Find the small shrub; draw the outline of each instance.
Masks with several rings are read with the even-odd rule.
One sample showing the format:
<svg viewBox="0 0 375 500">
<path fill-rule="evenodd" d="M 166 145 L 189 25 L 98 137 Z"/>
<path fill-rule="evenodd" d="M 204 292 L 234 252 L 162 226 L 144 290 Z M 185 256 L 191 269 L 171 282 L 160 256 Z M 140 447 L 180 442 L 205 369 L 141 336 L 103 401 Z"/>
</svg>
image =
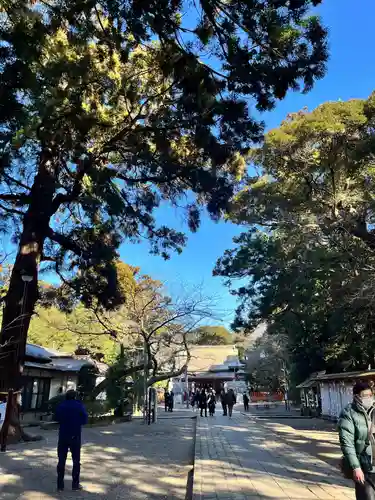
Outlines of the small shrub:
<svg viewBox="0 0 375 500">
<path fill-rule="evenodd" d="M 42 409 L 42 410 L 51 414 L 52 414 L 52 419 L 56 421 L 56 410 L 58 406 L 61 402 L 65 400 L 65 394 L 60 394 L 56 396 L 47 401 Z"/>
<path fill-rule="evenodd" d="M 89 417 L 89 422 L 92 422 L 91 423 L 95 420 L 99 420 L 107 414 L 108 414 L 109 410 L 109 406 L 107 402 L 105 401 L 101 401 L 95 400 L 97 401 L 89 401 L 85 403 L 85 407 Z"/>
</svg>

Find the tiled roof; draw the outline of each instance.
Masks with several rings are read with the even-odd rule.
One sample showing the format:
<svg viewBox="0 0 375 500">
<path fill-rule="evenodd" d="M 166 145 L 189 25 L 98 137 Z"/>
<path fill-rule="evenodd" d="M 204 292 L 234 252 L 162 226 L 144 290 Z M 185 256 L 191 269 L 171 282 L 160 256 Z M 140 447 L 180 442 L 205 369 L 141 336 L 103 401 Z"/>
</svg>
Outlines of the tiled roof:
<svg viewBox="0 0 375 500">
<path fill-rule="evenodd" d="M 238 353 L 237 348 L 233 345 L 222 345 L 218 346 L 195 346 L 190 349 L 191 355 L 191 359 L 188 366 L 188 372 L 190 373 L 205 372 L 219 369 L 221 371 L 224 369 L 223 365 L 228 366 L 228 363 L 235 364 L 238 360 Z"/>
<path fill-rule="evenodd" d="M 100 374 L 104 374 L 109 367 L 104 363 L 97 362 L 93 360 L 88 356 L 76 357 L 65 353 L 61 353 L 52 349 L 32 344 L 26 344 L 26 355 L 28 359 L 25 363 L 25 366 L 31 368 L 36 368 L 67 372 L 79 372 L 83 366 L 95 366 Z"/>
<path fill-rule="evenodd" d="M 310 387 L 316 383 L 327 381 L 344 380 L 359 380 L 367 378 L 375 378 L 375 370 L 369 370 L 365 371 L 364 370 L 360 371 L 346 372 L 327 374 L 324 372 L 319 372 L 314 374 L 308 379 L 301 383 L 297 388 L 306 388 Z"/>
<path fill-rule="evenodd" d="M 50 362 L 51 360 L 51 354 L 47 349 L 37 345 L 31 344 L 26 344 L 26 356 L 32 358 L 41 362 Z"/>
</svg>

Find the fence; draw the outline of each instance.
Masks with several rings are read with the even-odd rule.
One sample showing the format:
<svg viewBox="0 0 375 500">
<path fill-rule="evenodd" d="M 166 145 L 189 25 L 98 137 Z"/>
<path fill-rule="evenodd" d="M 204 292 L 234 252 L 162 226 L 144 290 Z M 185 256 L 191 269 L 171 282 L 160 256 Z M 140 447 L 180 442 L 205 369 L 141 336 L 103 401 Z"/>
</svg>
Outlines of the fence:
<svg viewBox="0 0 375 500">
<path fill-rule="evenodd" d="M 274 402 L 283 401 L 285 396 L 281 393 L 259 392 L 250 392 L 250 401 L 253 402 Z"/>
</svg>

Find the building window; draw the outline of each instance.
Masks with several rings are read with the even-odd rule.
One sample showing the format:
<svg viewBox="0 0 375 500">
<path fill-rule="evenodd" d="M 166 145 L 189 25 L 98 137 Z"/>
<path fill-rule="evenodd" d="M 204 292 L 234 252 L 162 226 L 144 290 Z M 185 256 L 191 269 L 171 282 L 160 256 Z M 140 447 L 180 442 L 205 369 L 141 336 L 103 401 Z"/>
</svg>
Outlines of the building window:
<svg viewBox="0 0 375 500">
<path fill-rule="evenodd" d="M 44 378 L 28 378 L 24 386 L 22 401 L 23 403 L 22 407 L 23 411 L 34 410 L 40 410 L 49 399 L 50 385 L 50 379 Z"/>
</svg>

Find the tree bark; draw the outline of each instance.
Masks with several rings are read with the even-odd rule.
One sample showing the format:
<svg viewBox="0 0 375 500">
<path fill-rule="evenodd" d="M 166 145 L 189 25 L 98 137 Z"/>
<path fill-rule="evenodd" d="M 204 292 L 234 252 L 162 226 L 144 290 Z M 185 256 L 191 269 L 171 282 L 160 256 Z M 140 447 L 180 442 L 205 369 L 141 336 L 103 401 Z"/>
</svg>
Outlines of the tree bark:
<svg viewBox="0 0 375 500">
<path fill-rule="evenodd" d="M 42 437 L 38 435 L 34 436 L 24 432 L 20 423 L 20 416 L 19 418 L 20 408 L 17 400 L 17 396 L 15 393 L 12 398 L 8 425 L 6 426 L 7 436 L 3 436 L 5 421 L 1 433 L 1 443 L 5 444 L 5 448 L 0 451 L 6 451 L 6 444 L 14 444 L 20 441 L 30 442 L 31 441 L 38 441 L 42 439 Z"/>
<path fill-rule="evenodd" d="M 182 374 L 186 369 L 186 363 L 181 369 L 156 376 L 151 377 L 148 381 L 147 384 L 148 387 L 152 386 L 154 383 L 176 377 Z M 106 378 L 95 387 L 90 396 L 91 401 L 96 399 L 96 398 L 101 392 L 105 391 L 110 381 L 110 380 Z M 145 368 L 143 363 L 133 367 L 125 369 L 121 375 L 121 378 L 123 378 L 134 373 L 142 371 Z"/>
<path fill-rule="evenodd" d="M 187 365 L 186 363 L 182 368 L 173 372 L 169 372 L 161 375 L 153 376 L 149 379 L 147 384 L 148 386 L 149 387 L 158 382 L 159 382 L 180 376 L 181 375 L 186 371 Z"/>
<path fill-rule="evenodd" d="M 56 157 L 50 149 L 45 148 L 40 152 L 38 171 L 31 189 L 29 205 L 23 219 L 23 228 L 17 254 L 11 275 L 9 287 L 5 300 L 0 341 L 0 392 L 6 392 L 10 389 L 20 391 L 22 387 L 22 376 L 25 353 L 27 334 L 30 322 L 38 296 L 38 268 L 48 230 L 51 217 L 55 211 L 53 204 L 54 195 L 56 190 L 56 180 L 58 172 L 58 162 Z M 12 413 L 13 428 L 17 429 L 19 420 L 18 415 Z M 18 439 L 22 437 L 20 431 L 14 431 L 14 436 Z M 30 282 L 23 280 L 24 276 L 31 278 Z"/>
<path fill-rule="evenodd" d="M 110 381 L 110 380 L 106 378 L 96 386 L 93 390 L 90 395 L 90 400 L 95 400 L 98 395 L 102 392 L 105 391 Z M 144 365 L 143 363 L 129 368 L 124 369 L 124 370 L 119 378 L 123 378 L 127 376 L 140 371 L 144 369 Z"/>
</svg>

